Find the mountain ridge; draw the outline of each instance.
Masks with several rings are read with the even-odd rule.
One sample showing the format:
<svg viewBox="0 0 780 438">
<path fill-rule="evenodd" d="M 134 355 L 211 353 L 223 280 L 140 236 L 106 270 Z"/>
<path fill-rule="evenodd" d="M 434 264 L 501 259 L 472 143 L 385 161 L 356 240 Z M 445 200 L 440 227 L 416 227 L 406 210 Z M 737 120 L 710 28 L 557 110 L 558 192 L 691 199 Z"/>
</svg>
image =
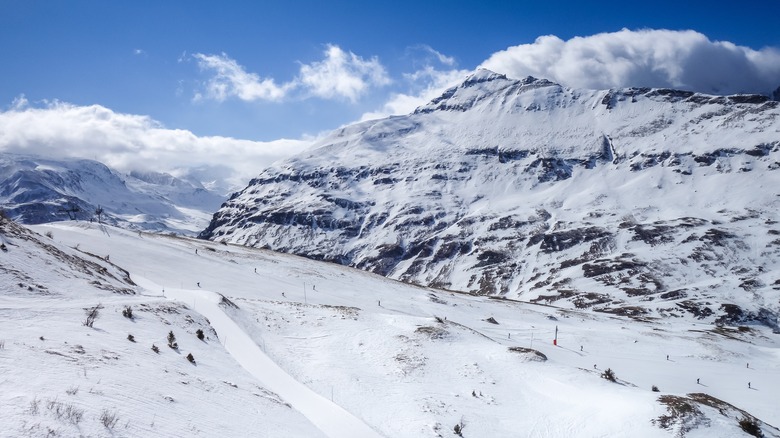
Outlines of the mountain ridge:
<svg viewBox="0 0 780 438">
<path fill-rule="evenodd" d="M 97 161 L 85 159 L 52 159 L 31 155 L 0 153 L 0 206 L 8 216 L 25 224 L 34 224 L 64 220 L 97 220 L 96 209 L 102 209 L 100 220 L 115 225 L 136 229 L 187 233 L 194 234 L 204 226 L 208 214 L 224 200 L 222 196 L 207 189 L 196 181 L 180 179 L 168 174 L 137 171 L 123 174 Z"/>
<path fill-rule="evenodd" d="M 777 328 L 779 281 L 770 274 L 778 265 L 777 197 L 771 195 L 780 165 L 779 103 L 758 95 L 715 96 L 669 89 L 574 90 L 543 79 L 513 80 L 488 71 L 479 71 L 409 115 L 359 123 L 336 130 L 303 153 L 267 169 L 223 205 L 199 237 L 266 248 L 349 265 L 412 283 L 632 315 L 636 317 L 671 316 L 690 312 L 708 321 L 754 321 Z M 755 295 L 748 300 L 735 290 Z"/>
</svg>

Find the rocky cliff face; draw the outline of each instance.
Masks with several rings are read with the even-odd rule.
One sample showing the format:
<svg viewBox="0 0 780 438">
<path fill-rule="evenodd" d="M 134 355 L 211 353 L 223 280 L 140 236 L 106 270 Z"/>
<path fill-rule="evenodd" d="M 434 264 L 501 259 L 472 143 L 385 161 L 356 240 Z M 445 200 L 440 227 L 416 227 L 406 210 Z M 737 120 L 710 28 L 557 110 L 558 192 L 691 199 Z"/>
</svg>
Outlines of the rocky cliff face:
<svg viewBox="0 0 780 438">
<path fill-rule="evenodd" d="M 200 237 L 267 248 L 350 265 L 404 281 L 472 292 L 643 317 L 692 313 L 711 322 L 740 323 L 752 320 L 775 326 L 780 300 L 780 191 L 780 103 L 758 95 L 714 96 L 674 90 L 637 88 L 599 91 L 570 89 L 542 79 L 513 80 L 482 69 L 410 115 L 360 123 L 335 131 L 308 151 L 262 172 L 248 187 L 225 203 Z"/>
</svg>

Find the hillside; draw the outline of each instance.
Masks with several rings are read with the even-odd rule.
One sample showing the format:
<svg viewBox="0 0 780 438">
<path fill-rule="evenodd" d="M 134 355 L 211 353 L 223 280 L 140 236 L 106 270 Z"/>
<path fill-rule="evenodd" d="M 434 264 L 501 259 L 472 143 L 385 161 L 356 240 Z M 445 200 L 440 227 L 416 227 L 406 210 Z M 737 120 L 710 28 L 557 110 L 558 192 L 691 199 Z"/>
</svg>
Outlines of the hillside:
<svg viewBox="0 0 780 438">
<path fill-rule="evenodd" d="M 774 398 L 780 388 L 777 336 L 762 327 L 713 327 L 687 317 L 645 321 L 502 299 L 493 299 L 411 286 L 349 268 L 251 248 L 130 231 L 82 222 L 62 222 L 33 227 L 44 236 L 3 220 L 0 235 L 5 246 L 0 265 L 0 367 L 4 430 L 13 436 L 247 436 L 325 436 L 450 437 L 461 423 L 463 437 L 527 435 L 548 436 L 734 437 L 744 433 L 738 421 L 759 427 L 766 436 L 778 436 Z M 103 312 L 91 328 L 83 325 L 85 310 L 101 303 Z M 178 349 L 167 347 L 167 332 L 174 331 Z M 615 372 L 615 384 L 599 376 L 609 368 Z M 128 306 L 133 309 L 133 319 L 121 315 Z M 201 342 L 195 335 L 199 328 L 206 334 Z M 184 358 L 192 352 L 195 364 Z"/>
<path fill-rule="evenodd" d="M 304 153 L 263 171 L 216 213 L 201 238 L 276 250 L 352 266 L 410 283 L 637 317 L 692 316 L 704 322 L 729 324 L 758 323 L 777 329 L 780 304 L 778 200 L 775 188 L 780 182 L 780 110 L 778 102 L 759 95 L 712 96 L 678 90 L 638 88 L 595 91 L 570 89 L 540 78 L 514 80 L 482 69 L 410 115 L 355 124 L 336 131 Z"/>
</svg>

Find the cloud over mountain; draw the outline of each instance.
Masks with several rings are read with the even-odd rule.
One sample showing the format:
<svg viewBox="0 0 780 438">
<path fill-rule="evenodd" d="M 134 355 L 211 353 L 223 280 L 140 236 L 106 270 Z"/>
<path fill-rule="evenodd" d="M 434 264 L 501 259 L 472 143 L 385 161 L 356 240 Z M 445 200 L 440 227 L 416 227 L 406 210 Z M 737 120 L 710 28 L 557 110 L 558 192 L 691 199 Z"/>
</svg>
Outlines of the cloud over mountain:
<svg viewBox="0 0 780 438">
<path fill-rule="evenodd" d="M 530 75 L 549 79 L 570 87 L 598 89 L 638 86 L 678 88 L 713 94 L 755 93 L 768 94 L 780 85 L 780 50 L 773 48 L 754 49 L 723 41 L 713 41 L 697 31 L 651 30 L 624 30 L 565 40 L 553 35 L 541 36 L 532 43 L 517 45 L 491 55 L 481 66 L 517 78 Z"/>
<path fill-rule="evenodd" d="M 301 150 L 308 145 L 307 141 L 282 139 L 269 142 L 261 142 L 218 136 L 198 136 L 187 130 L 166 128 L 148 116 L 118 113 L 99 105 L 79 106 L 57 101 L 47 103 L 42 107 L 31 106 L 23 97 L 18 99 L 9 110 L 0 113 L 0 151 L 7 152 L 36 154 L 51 158 L 66 157 L 79 157 L 96 159 L 122 171 L 149 170 L 168 172 L 174 175 L 192 174 L 195 169 L 201 182 L 215 181 L 217 186 L 232 189 L 242 186 L 259 171 L 279 159 Z"/>
</svg>

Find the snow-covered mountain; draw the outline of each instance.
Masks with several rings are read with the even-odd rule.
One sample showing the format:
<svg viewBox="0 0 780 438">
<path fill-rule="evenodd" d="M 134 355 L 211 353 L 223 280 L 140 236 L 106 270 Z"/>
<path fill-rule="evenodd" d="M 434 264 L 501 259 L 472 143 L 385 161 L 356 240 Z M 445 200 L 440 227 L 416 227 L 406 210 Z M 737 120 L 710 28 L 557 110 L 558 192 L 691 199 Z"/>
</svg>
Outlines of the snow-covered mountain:
<svg viewBox="0 0 780 438">
<path fill-rule="evenodd" d="M 95 212 L 99 207 L 103 210 L 101 220 L 113 224 L 136 229 L 179 232 L 192 234 L 201 230 L 207 222 L 208 218 L 224 199 L 221 195 L 205 189 L 198 181 L 186 181 L 167 174 L 150 172 L 134 172 L 123 174 L 95 161 L 83 159 L 48 159 L 40 157 L 2 153 L 0 157 L 0 206 L 8 216 L 23 223 L 32 224 L 73 219 L 86 220 L 97 219 Z"/>
<path fill-rule="evenodd" d="M 707 438 L 745 436 L 778 437 L 776 396 L 780 388 L 780 338 L 765 327 L 701 325 L 693 316 L 639 321 L 630 318 L 412 286 L 346 267 L 263 250 L 160 234 L 142 233 L 86 221 L 49 223 L 26 228 L 0 217 L 0 416 L 3 436 L 178 437 L 182 436 L 259 437 L 479 437 L 492 436 L 577 437 L 614 436 Z M 99 306 L 99 317 L 85 327 L 86 311 Z"/>
<path fill-rule="evenodd" d="M 202 238 L 282 251 L 356 267 L 408 282 L 476 293 L 643 317 L 692 315 L 705 321 L 730 324 L 754 321 L 778 329 L 780 289 L 780 103 L 760 95 L 713 96 L 679 90 L 639 88 L 594 91 L 572 89 L 538 78 L 515 80 L 482 69 L 410 115 L 360 123 L 337 130 L 304 153 L 265 170 L 218 210 Z"/>
</svg>

